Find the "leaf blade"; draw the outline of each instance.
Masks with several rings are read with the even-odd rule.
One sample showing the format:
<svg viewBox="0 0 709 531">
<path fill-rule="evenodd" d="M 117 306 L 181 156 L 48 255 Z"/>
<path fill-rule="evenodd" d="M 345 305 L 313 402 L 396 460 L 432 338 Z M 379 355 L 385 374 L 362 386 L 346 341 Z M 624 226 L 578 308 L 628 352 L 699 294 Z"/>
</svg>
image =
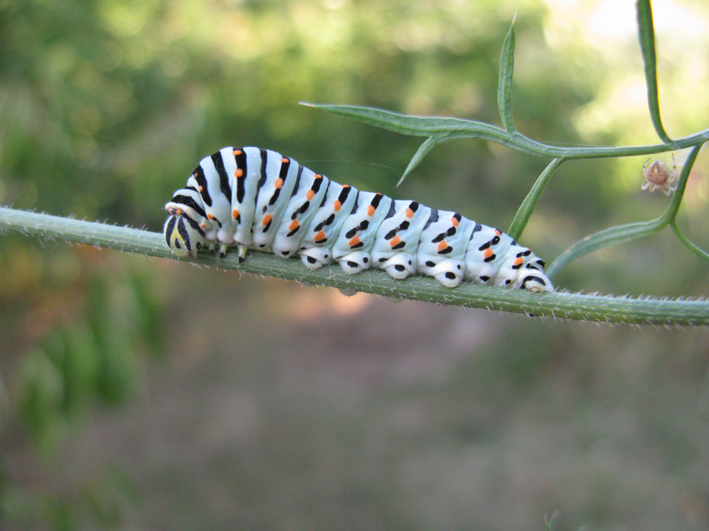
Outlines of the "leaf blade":
<svg viewBox="0 0 709 531">
<path fill-rule="evenodd" d="M 508 234 L 515 240 L 519 239 L 540 199 L 543 192 L 551 177 L 558 168 L 564 162 L 564 158 L 555 158 L 544 170 L 537 179 L 518 209 L 512 222 L 508 230 Z"/>
<path fill-rule="evenodd" d="M 677 226 L 674 221 L 670 223 L 670 226 L 678 239 L 679 239 L 681 243 L 702 260 L 709 261 L 709 254 L 694 243 L 685 236 Z"/>
<path fill-rule="evenodd" d="M 515 131 L 512 114 L 512 99 L 511 94 L 514 65 L 514 52 L 515 44 L 514 19 L 504 40 L 501 54 L 497 96 L 499 110 L 501 121 L 505 130 L 511 133 Z"/>
<path fill-rule="evenodd" d="M 653 234 L 666 226 L 667 222 L 661 218 L 649 221 L 638 222 L 615 226 L 602 230 L 588 236 L 577 242 L 560 254 L 549 266 L 546 271 L 551 278 L 571 262 L 585 255 L 605 247 L 616 245 Z"/>
<path fill-rule="evenodd" d="M 649 0 L 637 0 L 637 13 L 639 37 L 640 45 L 643 59 L 648 98 L 648 104 L 653 125 L 660 139 L 668 146 L 674 146 L 674 142 L 669 136 L 663 126 L 660 112 L 656 62 L 656 52 L 654 28 L 652 8 Z"/>
<path fill-rule="evenodd" d="M 397 182 L 396 187 L 400 186 L 408 175 L 415 169 L 428 152 L 434 148 L 440 141 L 435 137 L 429 137 L 419 148 L 412 158 L 399 181 Z"/>
</svg>

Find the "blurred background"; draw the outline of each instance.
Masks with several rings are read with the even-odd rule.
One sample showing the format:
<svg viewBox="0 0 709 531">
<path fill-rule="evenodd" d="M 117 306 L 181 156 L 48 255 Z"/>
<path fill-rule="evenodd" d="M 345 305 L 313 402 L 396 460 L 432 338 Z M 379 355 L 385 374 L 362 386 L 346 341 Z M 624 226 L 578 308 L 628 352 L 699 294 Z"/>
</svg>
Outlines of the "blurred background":
<svg viewBox="0 0 709 531">
<path fill-rule="evenodd" d="M 704 330 L 603 327 L 406 302 L 398 304 L 361 294 L 346 299 L 340 292 L 103 250 L 6 234 L 0 236 L 0 529 L 19 529 L 541 530 L 554 513 L 552 530 L 701 530 L 709 528 L 709 337 Z M 658 143 L 647 112 L 642 64 L 636 37 L 634 2 L 599 0 L 184 0 L 0 0 L 0 205 L 161 230 L 164 204 L 201 158 L 229 144 L 273 148 L 338 181 L 443 208 L 504 229 L 546 162 L 480 141 L 460 140 L 436 148 L 398 190 L 395 185 L 421 140 L 387 133 L 296 104 L 300 101 L 370 105 L 412 114 L 456 116 L 499 124 L 495 85 L 502 41 L 516 12 L 515 117 L 518 130 L 537 140 L 562 144 L 609 145 Z M 607 226 L 657 217 L 668 203 L 664 196 L 640 191 L 644 158 L 568 162 L 551 182 L 521 241 L 549 262 L 574 241 Z M 564 289 L 617 294 L 704 297 L 709 290 L 708 269 L 667 232 L 620 247 L 609 248 L 574 263 L 553 280 Z M 703 0 L 655 0 L 661 102 L 666 128 L 676 138 L 709 126 L 709 5 Z M 679 223 L 694 242 L 709 248 L 707 153 L 701 153 L 690 180 Z"/>
</svg>

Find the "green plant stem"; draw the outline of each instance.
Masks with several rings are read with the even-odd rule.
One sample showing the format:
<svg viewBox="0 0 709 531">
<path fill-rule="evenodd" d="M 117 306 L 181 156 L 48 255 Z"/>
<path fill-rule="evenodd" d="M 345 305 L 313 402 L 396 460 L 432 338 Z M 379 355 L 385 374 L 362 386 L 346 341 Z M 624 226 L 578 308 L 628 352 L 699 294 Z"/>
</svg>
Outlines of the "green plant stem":
<svg viewBox="0 0 709 531">
<path fill-rule="evenodd" d="M 62 240 L 131 252 L 137 254 L 181 261 L 256 274 L 295 280 L 305 283 L 358 291 L 390 297 L 466 307 L 487 309 L 566 319 L 613 323 L 672 325 L 709 325 L 709 302 L 699 301 L 655 299 L 638 299 L 565 293 L 548 293 L 536 294 L 525 291 L 479 285 L 468 283 L 454 289 L 445 288 L 432 279 L 421 277 L 414 277 L 398 282 L 381 271 L 369 271 L 353 276 L 343 273 L 338 266 L 331 265 L 315 271 L 307 270 L 299 260 L 286 260 L 267 253 L 251 252 L 243 263 L 239 264 L 234 252 L 221 259 L 206 254 L 193 258 L 177 258 L 165 245 L 161 234 L 146 231 L 0 207 L 0 229 L 52 240 Z"/>
</svg>

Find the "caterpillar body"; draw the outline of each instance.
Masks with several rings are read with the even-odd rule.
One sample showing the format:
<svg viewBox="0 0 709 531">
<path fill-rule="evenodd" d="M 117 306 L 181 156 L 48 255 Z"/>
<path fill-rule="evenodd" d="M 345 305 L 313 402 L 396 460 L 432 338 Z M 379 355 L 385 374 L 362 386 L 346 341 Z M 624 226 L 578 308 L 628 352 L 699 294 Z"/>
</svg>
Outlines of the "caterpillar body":
<svg viewBox="0 0 709 531">
<path fill-rule="evenodd" d="M 395 280 L 418 274 L 433 277 L 446 287 L 454 288 L 464 281 L 526 289 L 534 292 L 554 290 L 544 271 L 544 262 L 503 232 L 468 219 L 455 212 L 433 209 L 411 200 L 394 200 L 380 193 L 360 191 L 351 186 L 339 184 L 274 151 L 252 147 L 237 148 L 227 147 L 202 160 L 189 177 L 186 186 L 176 191 L 165 207 L 169 215 L 164 226 L 166 244 L 178 255 L 194 255 L 206 245 L 213 251 L 218 244 L 220 256 L 224 256 L 229 245 L 237 245 L 240 260 L 244 258 L 248 249 L 272 252 L 284 258 L 299 256 L 306 267 L 316 269 L 333 261 L 337 261 L 346 273 L 355 274 L 370 268 L 383 269 Z"/>
</svg>

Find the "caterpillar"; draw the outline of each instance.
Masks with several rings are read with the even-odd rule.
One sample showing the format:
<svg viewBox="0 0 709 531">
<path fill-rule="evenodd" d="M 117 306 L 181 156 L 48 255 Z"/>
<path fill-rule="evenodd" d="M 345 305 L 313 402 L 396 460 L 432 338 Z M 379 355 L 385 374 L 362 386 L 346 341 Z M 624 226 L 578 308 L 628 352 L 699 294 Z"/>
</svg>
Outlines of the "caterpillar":
<svg viewBox="0 0 709 531">
<path fill-rule="evenodd" d="M 237 245 L 239 260 L 243 260 L 248 249 L 271 252 L 286 259 L 298 255 L 307 268 L 316 269 L 333 261 L 337 262 L 346 273 L 355 274 L 370 268 L 383 269 L 396 280 L 419 274 L 433 277 L 446 287 L 454 288 L 464 281 L 526 289 L 533 292 L 553 291 L 553 285 L 544 273 L 544 262 L 503 232 L 468 219 L 455 212 L 434 209 L 412 200 L 395 200 L 380 193 L 360 191 L 351 186 L 339 184 L 274 151 L 252 147 L 226 147 L 204 158 L 193 171 L 185 187 L 177 190 L 165 206 L 168 216 L 164 226 L 165 241 L 174 254 L 195 256 L 206 244 L 213 253 L 217 245 L 220 257 L 225 256 L 228 246 Z"/>
</svg>

